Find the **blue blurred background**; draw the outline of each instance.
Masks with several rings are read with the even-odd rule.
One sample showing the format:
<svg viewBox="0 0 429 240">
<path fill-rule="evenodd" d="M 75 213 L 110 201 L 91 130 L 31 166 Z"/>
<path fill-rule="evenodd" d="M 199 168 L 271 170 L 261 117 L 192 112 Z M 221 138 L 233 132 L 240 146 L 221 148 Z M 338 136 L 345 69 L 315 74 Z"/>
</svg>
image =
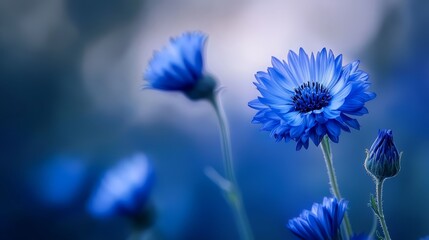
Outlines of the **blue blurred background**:
<svg viewBox="0 0 429 240">
<path fill-rule="evenodd" d="M 363 167 L 365 148 L 369 148 L 381 127 L 393 130 L 398 149 L 403 151 L 402 172 L 385 184 L 385 214 L 393 239 L 417 239 L 429 234 L 429 190 L 428 185 L 429 123 L 429 1 L 419 0 L 304 1 L 152 0 L 143 1 L 131 0 L 57 0 L 0 1 L 0 147 L 1 151 L 0 172 L 0 239 L 127 239 L 130 227 L 123 218 L 94 219 L 87 213 L 86 205 L 90 195 L 103 173 L 120 159 L 142 151 L 153 161 L 158 179 L 151 198 L 157 209 L 157 220 L 151 231 L 154 239 L 237 239 L 238 235 L 231 213 L 219 190 L 202 172 L 207 165 L 222 172 L 221 151 L 215 115 L 207 102 L 192 102 L 181 94 L 142 90 L 142 74 L 154 50 L 159 49 L 168 42 L 168 38 L 189 30 L 201 30 L 209 35 L 206 50 L 206 68 L 216 75 L 224 88 L 222 98 L 230 123 L 236 172 L 244 201 L 256 239 L 293 239 L 292 235 L 285 227 L 286 221 L 329 194 L 327 177 L 320 149 L 314 147 L 296 152 L 294 143 L 277 143 L 250 121 L 255 112 L 246 105 L 259 94 L 252 83 L 256 72 L 268 68 L 271 56 L 285 58 L 288 51 L 303 47 L 309 52 L 326 47 L 344 56 L 345 63 L 360 59 L 362 68 L 370 74 L 372 89 L 379 96 L 367 104 L 370 114 L 360 118 L 361 130 L 341 134 L 339 145 L 333 145 L 334 160 L 343 196 L 349 200 L 350 216 L 356 232 L 370 231 L 373 217 L 367 203 L 374 186 Z"/>
</svg>

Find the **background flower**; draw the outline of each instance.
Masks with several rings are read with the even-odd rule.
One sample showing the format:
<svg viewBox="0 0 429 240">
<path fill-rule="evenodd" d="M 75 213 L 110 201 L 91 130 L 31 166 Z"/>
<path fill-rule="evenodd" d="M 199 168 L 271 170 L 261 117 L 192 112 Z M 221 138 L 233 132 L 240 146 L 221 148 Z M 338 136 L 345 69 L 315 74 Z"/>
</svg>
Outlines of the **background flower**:
<svg viewBox="0 0 429 240">
<path fill-rule="evenodd" d="M 147 202 L 154 179 L 154 172 L 147 158 L 141 154 L 136 154 L 129 158 L 123 160 L 116 166 L 108 171 L 102 179 L 100 184 L 91 199 L 88 206 L 91 213 L 97 216 L 121 215 L 132 216 L 138 215 L 142 212 L 144 207 Z"/>
<path fill-rule="evenodd" d="M 159 52 L 155 52 L 153 57 L 150 62 L 145 73 L 144 78 L 149 82 L 149 87 L 162 90 L 175 91 L 182 91 L 192 99 L 198 99 L 212 96 L 216 83 L 213 78 L 204 75 L 204 70 L 203 49 L 207 36 L 200 32 L 185 32 L 181 36 L 171 39 L 169 44 Z"/>
<path fill-rule="evenodd" d="M 268 68 L 267 72 L 258 72 L 255 76 L 257 81 L 255 84 L 262 96 L 250 102 L 249 106 L 259 111 L 251 122 L 263 124 L 262 130 L 268 131 L 277 141 L 294 139 L 297 143 L 297 151 L 303 146 L 308 148 L 310 138 L 317 147 L 324 135 L 328 135 L 333 142 L 338 142 L 341 130 L 350 131 L 350 127 L 357 129 L 360 127 L 358 121 L 350 116 L 361 115 L 368 113 L 364 103 L 375 98 L 375 94 L 367 91 L 370 84 L 366 73 L 358 69 L 359 62 L 357 61 L 342 67 L 342 55 L 335 57 L 331 50 L 328 54 L 325 48 L 315 56 L 313 54 L 309 57 L 301 47 L 298 55 L 291 50 L 288 55 L 288 63 L 283 62 L 272 56 L 272 67 Z"/>
<path fill-rule="evenodd" d="M 340 226 L 347 208 L 347 202 L 343 199 L 339 201 L 335 198 L 327 198 L 325 197 L 322 204 L 316 203 L 313 204 L 311 211 L 305 210 L 301 213 L 299 217 L 289 220 L 287 227 L 297 236 L 302 239 L 309 240 L 323 240 L 330 239 L 334 240 L 341 239 L 340 232 Z"/>
</svg>

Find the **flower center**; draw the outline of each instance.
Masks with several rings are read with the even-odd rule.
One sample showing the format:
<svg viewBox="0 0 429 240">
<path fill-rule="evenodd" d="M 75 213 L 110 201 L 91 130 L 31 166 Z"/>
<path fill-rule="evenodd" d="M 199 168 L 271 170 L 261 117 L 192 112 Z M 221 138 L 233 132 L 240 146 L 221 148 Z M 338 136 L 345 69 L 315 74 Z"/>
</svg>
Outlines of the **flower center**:
<svg viewBox="0 0 429 240">
<path fill-rule="evenodd" d="M 295 93 L 292 99 L 293 99 L 294 106 L 296 110 L 302 113 L 306 113 L 314 110 L 318 110 L 328 105 L 331 97 L 328 91 L 324 86 L 317 82 L 307 82 L 295 89 Z"/>
</svg>

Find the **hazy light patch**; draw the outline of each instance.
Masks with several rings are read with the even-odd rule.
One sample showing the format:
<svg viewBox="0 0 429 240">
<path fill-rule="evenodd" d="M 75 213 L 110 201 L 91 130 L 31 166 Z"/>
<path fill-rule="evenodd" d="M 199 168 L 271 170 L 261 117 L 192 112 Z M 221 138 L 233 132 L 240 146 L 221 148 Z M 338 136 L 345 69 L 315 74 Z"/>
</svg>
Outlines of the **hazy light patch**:
<svg viewBox="0 0 429 240">
<path fill-rule="evenodd" d="M 129 29 L 117 29 L 90 45 L 84 55 L 82 63 L 82 77 L 87 90 L 92 97 L 95 104 L 100 110 L 110 113 L 119 112 L 128 112 L 131 106 L 129 97 L 131 91 L 140 91 L 142 84 L 131 85 L 135 82 L 136 75 L 133 70 L 138 69 L 134 66 L 135 62 L 132 55 L 128 54 L 129 44 L 132 40 L 133 33 L 129 33 Z"/>
<path fill-rule="evenodd" d="M 7 44 L 17 48 L 21 51 L 25 50 L 33 52 L 45 50 L 48 45 L 52 52 L 54 50 L 60 51 L 74 40 L 76 36 L 76 30 L 70 22 L 67 17 L 64 10 L 64 0 L 43 0 L 33 4 L 6 4 L 2 7 L 0 20 L 9 22 L 4 24 L 4 28 L 0 29 L 0 40 Z"/>
</svg>

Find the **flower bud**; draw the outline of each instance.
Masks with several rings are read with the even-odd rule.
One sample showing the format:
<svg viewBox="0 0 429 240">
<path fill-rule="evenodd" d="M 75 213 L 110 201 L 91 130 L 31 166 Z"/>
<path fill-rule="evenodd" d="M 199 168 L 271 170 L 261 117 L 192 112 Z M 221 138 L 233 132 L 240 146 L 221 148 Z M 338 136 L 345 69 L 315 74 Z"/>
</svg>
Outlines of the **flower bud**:
<svg viewBox="0 0 429 240">
<path fill-rule="evenodd" d="M 376 180 L 381 181 L 386 178 L 393 177 L 400 171 L 400 159 L 401 157 L 396 148 L 393 141 L 393 135 L 392 130 L 388 129 L 379 130 L 378 136 L 367 153 L 367 157 L 364 164 L 367 172 L 371 174 Z"/>
</svg>

